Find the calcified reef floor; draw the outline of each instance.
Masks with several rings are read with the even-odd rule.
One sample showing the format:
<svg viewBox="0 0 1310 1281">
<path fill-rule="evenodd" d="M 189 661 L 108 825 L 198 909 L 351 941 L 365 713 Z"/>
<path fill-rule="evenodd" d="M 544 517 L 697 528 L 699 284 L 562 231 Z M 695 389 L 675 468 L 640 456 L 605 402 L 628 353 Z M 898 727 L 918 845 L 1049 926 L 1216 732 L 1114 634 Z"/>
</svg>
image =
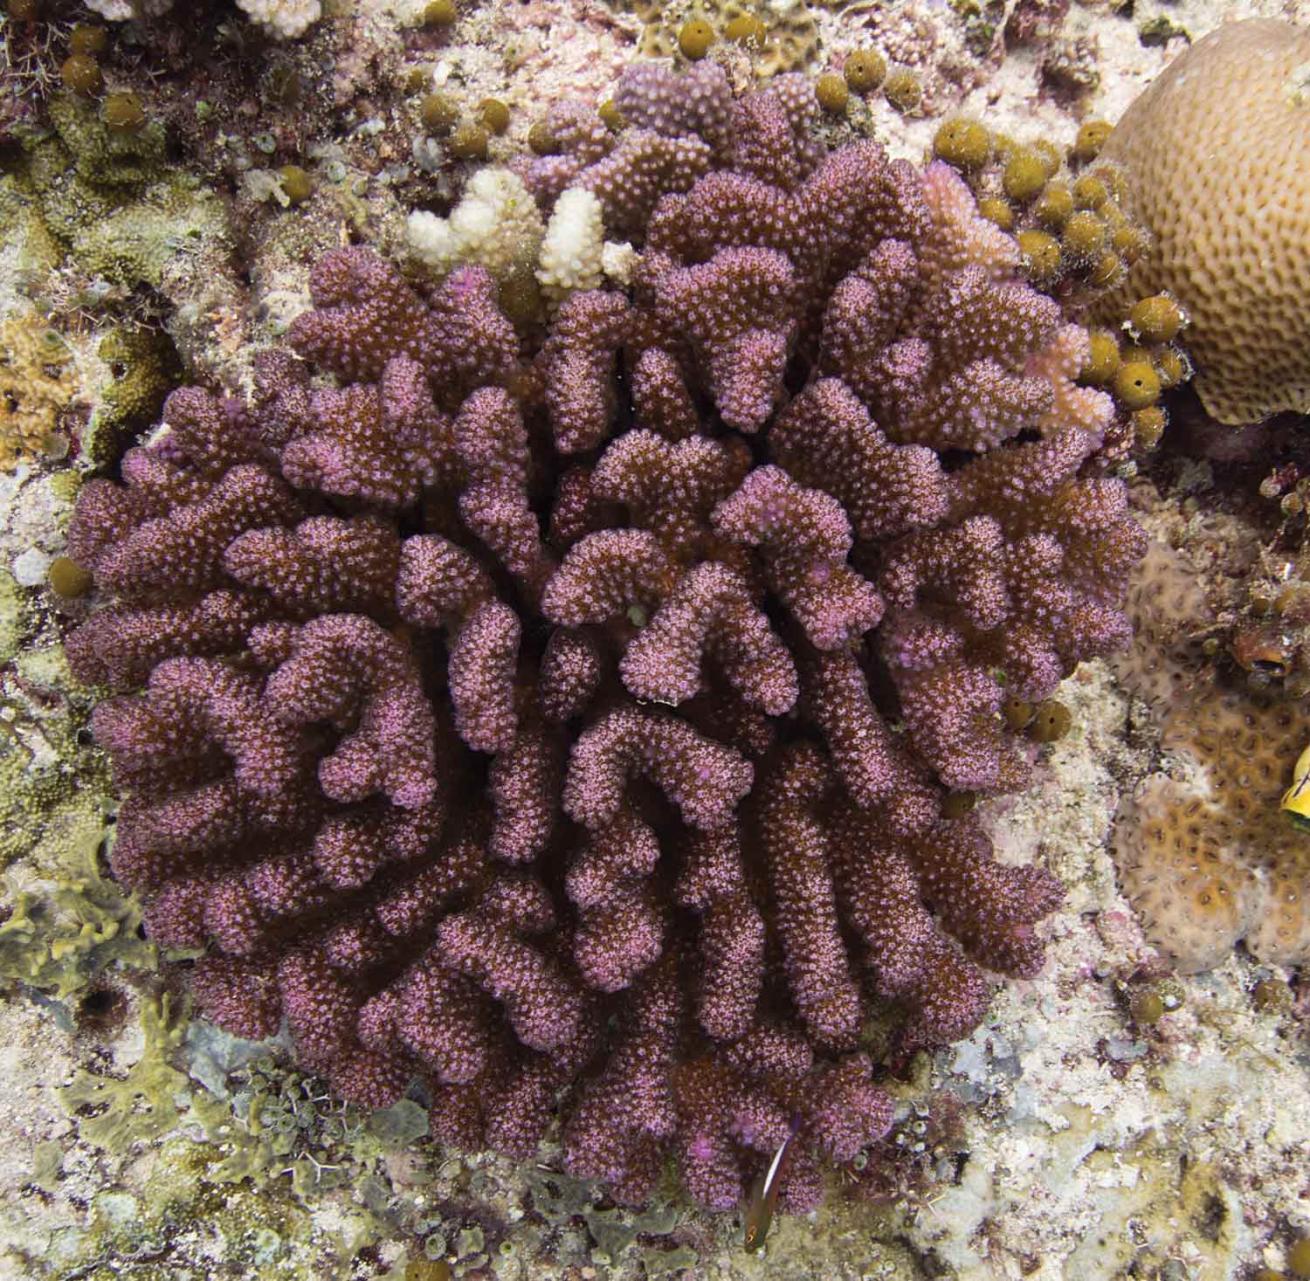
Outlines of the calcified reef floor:
<svg viewBox="0 0 1310 1281">
<path fill-rule="evenodd" d="M 1205 976 L 1166 980 L 1118 890 L 1106 840 L 1118 803 L 1158 761 L 1158 732 L 1100 663 L 1083 667 L 1062 689 L 1074 728 L 1046 754 L 1033 791 L 985 807 L 1001 858 L 1044 863 L 1067 885 L 1066 904 L 1043 926 L 1050 941 L 1044 974 L 1000 990 L 985 1025 L 898 1084 L 898 1122 L 878 1161 L 885 1174 L 838 1187 L 818 1215 L 776 1222 L 763 1254 L 744 1253 L 738 1219 L 699 1215 L 673 1196 L 638 1214 L 611 1206 L 599 1191 L 553 1174 L 549 1147 L 536 1168 L 451 1153 L 426 1138 L 426 1117 L 412 1102 L 370 1117 L 333 1105 L 313 1082 L 289 1072 L 283 1046 L 239 1043 L 187 1018 L 180 991 L 136 933 L 135 909 L 98 875 L 106 784 L 79 733 L 87 706 L 67 680 L 40 582 L 62 543 L 69 488 L 55 462 L 0 475 L 0 563 L 16 585 L 0 591 L 0 763 L 4 769 L 5 910 L 0 925 L 0 1277 L 203 1277 L 614 1278 L 1158 1278 L 1162 1281 L 1215 1281 L 1281 1265 L 1289 1240 L 1310 1232 L 1310 1041 L 1306 1003 L 1256 1007 L 1254 984 L 1283 976 L 1238 954 Z M 869 39 L 926 72 L 929 114 L 906 121 L 877 101 L 872 128 L 898 154 L 920 156 L 940 116 L 958 104 L 1019 135 L 1071 139 L 1077 118 L 1116 115 L 1167 59 L 1170 46 L 1140 38 L 1161 19 L 1199 37 L 1225 17 L 1278 14 L 1310 23 L 1310 4 L 1200 0 L 1110 7 L 1048 4 L 1048 31 L 1030 44 L 978 57 L 965 39 L 983 17 L 999 29 L 1016 6 L 923 3 L 816 10 L 821 57 Z M 453 75 L 473 98 L 493 92 L 524 111 L 567 91 L 601 95 L 632 50 L 639 23 L 596 2 L 495 3 L 477 11 L 433 59 L 437 83 Z M 247 265 L 249 284 L 202 301 L 211 324 L 190 323 L 201 302 L 175 287 L 165 304 L 183 318 L 170 330 L 189 364 L 239 380 L 243 337 L 260 337 L 303 306 L 307 258 L 269 235 Z M 1206 467 L 1170 472 L 1163 506 L 1204 511 L 1213 491 Z M 388 5 L 335 5 L 361 41 L 385 43 L 399 21 Z M 388 238 L 398 222 L 397 197 L 364 184 L 352 217 Z M 1126 996 L 1148 976 L 1168 1011 L 1149 1027 L 1133 1022 Z M 1041 72 L 1055 51 L 1087 81 L 1079 92 L 1054 91 Z M 94 317 L 76 361 L 80 377 L 95 378 Z M 18 282 L 0 253 L 0 315 L 10 311 Z M 315 224 L 302 243 L 331 244 L 335 228 Z M 377 142 L 402 161 L 409 138 Z"/>
</svg>

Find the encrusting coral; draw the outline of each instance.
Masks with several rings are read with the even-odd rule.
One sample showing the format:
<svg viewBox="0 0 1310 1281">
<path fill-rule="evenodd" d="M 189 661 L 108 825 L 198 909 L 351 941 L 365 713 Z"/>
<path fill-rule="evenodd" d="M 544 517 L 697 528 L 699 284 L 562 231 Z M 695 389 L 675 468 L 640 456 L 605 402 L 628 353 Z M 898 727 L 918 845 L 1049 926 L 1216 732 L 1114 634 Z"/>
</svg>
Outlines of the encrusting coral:
<svg viewBox="0 0 1310 1281">
<path fill-rule="evenodd" d="M 0 319 L 0 471 L 11 469 L 20 459 L 58 454 L 60 444 L 57 431 L 61 414 L 73 399 L 76 387 L 71 354 L 64 339 L 31 308 Z"/>
<path fill-rule="evenodd" d="M 1310 91 L 1304 70 L 1310 57 L 1310 30 L 1280 20 L 1262 19 L 1226 24 L 1178 56 L 1129 108 L 1106 141 L 1102 157 L 1124 168 L 1131 181 L 1134 208 L 1151 232 L 1153 244 L 1133 267 L 1126 283 L 1133 294 L 1169 292 L 1191 319 L 1186 344 L 1197 365 L 1195 387 L 1208 412 L 1223 423 L 1250 423 L 1284 410 L 1310 412 L 1310 315 L 1304 303 L 1310 291 L 1310 262 L 1304 250 L 1310 233 L 1310 179 L 1301 160 L 1310 144 Z"/>
<path fill-rule="evenodd" d="M 319 260 L 291 348 L 261 356 L 249 405 L 184 388 L 167 401 L 162 432 L 81 494 L 68 552 L 94 573 L 101 605 L 67 642 L 79 677 L 117 689 L 93 720 L 124 794 L 112 864 L 146 898 L 148 930 L 162 945 L 209 947 L 190 977 L 199 1005 L 233 1032 L 261 1037 L 287 1018 L 300 1061 L 349 1098 L 380 1107 L 426 1076 L 434 1132 L 460 1144 L 527 1156 L 557 1113 L 568 1170 L 644 1200 L 670 1157 L 699 1203 L 728 1208 L 789 1138 L 782 1204 L 813 1206 L 826 1162 L 847 1162 L 887 1130 L 892 1106 L 873 1078 L 865 1021 L 899 1011 L 901 1053 L 963 1035 L 986 1010 L 986 970 L 1032 975 L 1043 959 L 1035 927 L 1061 895 L 1045 870 L 997 864 L 976 816 L 944 817 L 945 790 L 995 792 L 1024 785 L 1029 754 L 999 714 L 1005 698 L 1042 699 L 1077 662 L 1125 642 L 1121 593 L 1144 544 L 1119 483 L 1096 468 L 1111 398 L 1073 382 L 1088 357 L 1087 334 L 1019 278 L 1016 243 L 982 218 L 953 170 L 891 161 L 869 141 L 826 152 L 813 135 L 813 88 L 793 76 L 735 100 L 721 71 L 705 62 L 685 76 L 633 67 L 615 97 L 629 128 L 615 135 L 562 108 L 550 123 L 561 149 L 521 168 L 545 216 L 566 186 L 592 192 L 605 222 L 641 244 L 630 290 L 580 288 L 546 321 L 509 322 L 485 267 L 460 265 L 424 297 L 366 248 L 341 249 Z"/>
<path fill-rule="evenodd" d="M 1277 695 L 1224 687 L 1196 651 L 1195 637 L 1210 618 L 1198 576 L 1182 555 L 1160 544 L 1152 544 L 1131 589 L 1129 607 L 1138 633 L 1130 653 L 1114 661 L 1122 682 L 1163 716 L 1162 746 L 1172 757 L 1169 770 L 1149 775 L 1117 820 L 1114 849 L 1124 891 L 1142 917 L 1147 936 L 1182 972 L 1202 971 L 1220 963 L 1239 941 L 1262 963 L 1297 965 L 1310 961 L 1310 850 L 1305 836 L 1278 807 L 1296 759 L 1306 744 L 1306 726 L 1295 702 Z"/>
</svg>

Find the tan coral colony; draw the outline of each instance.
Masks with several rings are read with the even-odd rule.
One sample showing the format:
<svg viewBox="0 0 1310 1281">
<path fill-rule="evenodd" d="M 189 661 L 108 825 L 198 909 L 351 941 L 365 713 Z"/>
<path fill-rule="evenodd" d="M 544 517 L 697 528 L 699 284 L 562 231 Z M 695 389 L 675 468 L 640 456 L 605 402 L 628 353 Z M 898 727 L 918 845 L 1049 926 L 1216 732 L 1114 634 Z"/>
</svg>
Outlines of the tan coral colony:
<svg viewBox="0 0 1310 1281">
<path fill-rule="evenodd" d="M 1258 19 L 1224 25 L 1178 57 L 1125 112 L 1101 155 L 1129 171 L 1138 213 L 1154 235 L 1153 248 L 1130 273 L 1123 297 L 1170 292 L 1191 317 L 1185 340 L 1197 367 L 1195 386 L 1208 412 L 1223 423 L 1254 422 L 1283 411 L 1310 412 L 1310 176 L 1310 31 L 1283 21 Z"/>
</svg>

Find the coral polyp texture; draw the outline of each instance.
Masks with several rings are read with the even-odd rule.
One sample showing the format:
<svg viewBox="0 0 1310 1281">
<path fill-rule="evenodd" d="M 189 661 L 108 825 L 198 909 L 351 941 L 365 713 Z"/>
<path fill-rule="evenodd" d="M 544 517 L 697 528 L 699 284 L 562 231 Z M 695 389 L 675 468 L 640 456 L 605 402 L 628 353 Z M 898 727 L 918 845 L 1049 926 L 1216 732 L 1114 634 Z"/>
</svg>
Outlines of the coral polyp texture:
<svg viewBox="0 0 1310 1281">
<path fill-rule="evenodd" d="M 1178 56 L 1131 105 L 1109 137 L 1101 156 L 1127 170 L 1134 207 L 1152 233 L 1153 244 L 1132 269 L 1127 285 L 1134 296 L 1165 291 L 1179 300 L 1191 321 L 1185 341 L 1196 366 L 1195 387 L 1209 413 L 1225 424 L 1252 422 L 1285 410 L 1310 412 L 1310 314 L 1304 304 L 1310 289 L 1310 262 L 1304 250 L 1310 233 L 1310 180 L 1300 159 L 1310 145 L 1310 95 L 1305 72 L 1310 56 L 1310 30 L 1282 21 L 1263 18 L 1224 25 Z"/>
<path fill-rule="evenodd" d="M 789 1137 L 782 1204 L 813 1206 L 828 1163 L 848 1161 L 887 1130 L 892 1106 L 876 1082 L 869 1020 L 897 1030 L 900 1055 L 964 1035 L 985 1013 L 989 971 L 1032 976 L 1043 963 L 1037 926 L 1061 896 L 1046 870 L 998 863 L 976 815 L 943 816 L 947 790 L 990 793 L 1024 786 L 1032 749 L 1005 729 L 1003 700 L 1042 698 L 1080 661 L 1126 641 L 1121 594 L 1144 545 L 1119 483 L 1097 469 L 1110 398 L 1077 384 L 1088 336 L 1017 276 L 1018 252 L 948 167 L 892 162 L 870 141 L 828 151 L 815 140 L 813 91 L 789 76 L 738 100 L 708 64 L 682 78 L 645 66 L 627 72 L 615 97 L 630 127 L 616 135 L 555 121 L 561 152 L 526 162 L 522 179 L 548 215 L 565 187 L 586 188 L 641 251 L 629 288 L 574 289 L 549 318 L 514 328 L 484 266 L 459 265 L 425 295 L 364 247 L 330 252 L 312 272 L 313 308 L 292 324 L 289 349 L 261 355 L 250 404 L 187 388 L 168 399 L 163 430 L 80 496 L 68 550 L 93 573 L 102 602 L 67 645 L 79 677 L 116 688 L 94 718 L 124 794 L 112 867 L 145 898 L 149 931 L 165 945 L 207 948 L 191 977 L 201 1007 L 230 1030 L 261 1037 L 287 1021 L 300 1060 L 353 1100 L 383 1106 L 425 1076 L 434 1131 L 461 1145 L 527 1156 L 557 1116 L 567 1168 L 640 1202 L 672 1159 L 700 1204 L 731 1207 Z"/>
</svg>

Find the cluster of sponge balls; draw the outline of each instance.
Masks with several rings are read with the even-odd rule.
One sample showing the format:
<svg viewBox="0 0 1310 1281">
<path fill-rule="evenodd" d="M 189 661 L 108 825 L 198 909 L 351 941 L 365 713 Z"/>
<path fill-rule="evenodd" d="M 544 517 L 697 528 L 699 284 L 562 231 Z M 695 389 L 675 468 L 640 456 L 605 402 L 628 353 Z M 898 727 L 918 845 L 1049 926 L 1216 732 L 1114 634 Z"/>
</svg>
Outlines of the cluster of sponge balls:
<svg viewBox="0 0 1310 1281">
<path fill-rule="evenodd" d="M 1310 197 L 1310 36 L 1310 30 L 1277 20 L 1252 20 L 1224 25 L 1175 59 L 1112 127 L 1098 120 L 1086 123 L 1067 152 L 1044 140 L 1022 146 L 970 119 L 947 120 L 935 137 L 934 152 L 970 178 L 983 213 L 1018 236 L 1028 273 L 1038 287 L 1085 294 L 1094 318 L 1117 329 L 1134 301 L 1149 297 L 1173 298 L 1189 325 L 1184 339 L 1201 399 L 1211 415 L 1225 424 L 1259 421 L 1281 411 L 1310 412 Z M 1171 355 L 1155 372 L 1159 390 L 1168 390 L 1188 371 Z M 1139 434 L 1150 444 L 1150 423 Z"/>
<path fill-rule="evenodd" d="M 1105 143 L 1101 157 L 1121 167 L 1129 179 L 1134 211 L 1151 233 L 1151 248 L 1131 267 L 1123 297 L 1166 291 L 1182 304 L 1190 320 L 1186 347 L 1195 364 L 1194 385 L 1209 414 L 1223 423 L 1250 423 L 1282 411 L 1310 412 L 1310 165 L 1310 30 L 1277 20 L 1250 20 L 1222 26 L 1175 59 L 1130 106 Z"/>
<path fill-rule="evenodd" d="M 987 128 L 981 121 L 963 116 L 945 120 L 933 138 L 933 156 L 957 169 L 973 189 L 981 214 L 1017 238 L 1023 271 L 1036 287 L 1053 293 L 1069 310 L 1086 313 L 1110 293 L 1116 293 L 1108 324 L 1091 326 L 1089 356 L 1080 381 L 1110 391 L 1127 419 L 1137 446 L 1148 450 L 1160 441 L 1167 421 L 1160 397 L 1189 377 L 1191 365 L 1181 345 L 1188 316 L 1167 292 L 1137 298 L 1127 307 L 1116 292 L 1132 268 L 1150 249 L 1150 236 L 1127 210 L 1129 194 L 1125 172 L 1099 158 L 1112 127 L 1104 121 L 1085 122 L 1071 147 L 1062 148 L 1045 138 L 1023 143 Z"/>
</svg>

